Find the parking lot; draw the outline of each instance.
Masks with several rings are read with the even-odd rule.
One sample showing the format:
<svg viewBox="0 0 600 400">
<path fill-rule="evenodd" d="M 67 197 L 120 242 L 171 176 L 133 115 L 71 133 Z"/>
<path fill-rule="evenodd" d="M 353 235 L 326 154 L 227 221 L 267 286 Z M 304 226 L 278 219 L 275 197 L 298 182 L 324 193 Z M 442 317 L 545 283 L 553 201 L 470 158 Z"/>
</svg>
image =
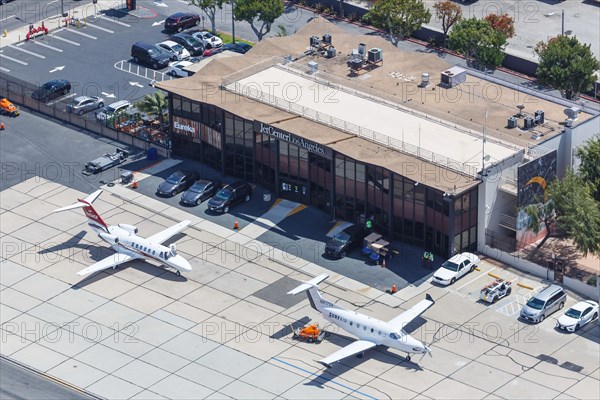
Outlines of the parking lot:
<svg viewBox="0 0 600 400">
<path fill-rule="evenodd" d="M 285 293 L 298 282 L 328 270 L 263 244 L 257 253 L 257 241 L 244 239 L 244 227 L 239 233 L 120 185 L 108 187 L 94 205 L 109 224 L 126 223 L 137 225 L 144 237 L 187 217 L 193 224 L 175 239 L 180 253 L 190 261 L 194 271 L 181 277 L 145 262 L 135 262 L 82 279 L 74 273 L 112 251 L 88 230 L 81 213 L 49 214 L 52 209 L 72 203 L 81 193 L 56 183 L 30 179 L 1 192 L 3 253 L 1 281 L 2 354 L 103 397 L 131 398 L 416 398 L 483 398 L 489 396 L 507 398 L 599 397 L 598 324 L 591 324 L 573 335 L 554 330 L 557 313 L 537 326 L 526 324 L 498 310 L 509 301 L 519 301 L 517 296 L 527 296 L 528 289 L 521 288 L 505 301 L 490 306 L 477 301 L 476 291 L 493 278 L 488 273 L 513 279 L 513 274 L 484 260 L 479 270 L 470 273 L 448 288 L 433 285 L 426 280 L 406 288 L 392 296 L 333 272 L 322 286 L 324 295 L 343 306 L 387 321 L 430 294 L 437 302 L 408 329 L 413 336 L 431 345 L 433 358 L 407 360 L 396 350 L 377 349 L 366 353 L 364 359 L 349 358 L 327 370 L 314 361 L 349 343 L 353 339 L 333 326 L 325 327 L 332 333 L 319 345 L 292 340 L 289 323 L 323 322 L 303 296 L 289 297 Z M 543 283 L 536 279 L 515 275 L 522 284 L 535 288 Z M 570 296 L 566 308 L 576 302 Z"/>
</svg>

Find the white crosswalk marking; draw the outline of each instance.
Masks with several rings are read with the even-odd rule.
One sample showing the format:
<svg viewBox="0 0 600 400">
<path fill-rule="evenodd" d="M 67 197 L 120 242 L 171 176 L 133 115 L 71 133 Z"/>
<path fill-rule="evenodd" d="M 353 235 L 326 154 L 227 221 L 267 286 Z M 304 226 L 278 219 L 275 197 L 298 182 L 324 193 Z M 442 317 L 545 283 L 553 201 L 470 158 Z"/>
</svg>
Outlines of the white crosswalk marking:
<svg viewBox="0 0 600 400">
<path fill-rule="evenodd" d="M 67 28 L 66 27 L 65 31 L 80 35 L 94 40 L 97 40 L 97 37 L 81 32 L 71 29 Z"/>
<path fill-rule="evenodd" d="M 53 46 L 48 45 L 44 43 L 39 43 L 41 42 L 37 41 L 33 43 L 37 44 L 36 45 L 44 47 L 58 52 L 63 52 L 63 50 L 55 47 Z"/>
<path fill-rule="evenodd" d="M 5 54 L 0 54 L 0 57 L 7 59 L 20 64 L 23 65 L 28 65 L 28 63 L 11 57 L 9 56 L 3 55 Z"/>
<path fill-rule="evenodd" d="M 8 47 L 34 56 L 40 58 L 45 59 L 46 57 L 42 55 L 36 53 L 19 47 L 13 45 L 9 45 Z"/>
</svg>

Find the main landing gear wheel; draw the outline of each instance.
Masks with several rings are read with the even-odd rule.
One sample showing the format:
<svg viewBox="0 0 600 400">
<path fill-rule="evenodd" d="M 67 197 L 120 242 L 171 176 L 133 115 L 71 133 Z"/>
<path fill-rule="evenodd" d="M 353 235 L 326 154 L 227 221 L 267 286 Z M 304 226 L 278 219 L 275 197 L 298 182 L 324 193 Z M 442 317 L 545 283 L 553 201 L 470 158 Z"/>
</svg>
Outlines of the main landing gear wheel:
<svg viewBox="0 0 600 400">
<path fill-rule="evenodd" d="M 355 356 L 360 359 L 363 358 L 364 354 L 364 352 L 360 352 L 362 353 L 359 353 Z"/>
<path fill-rule="evenodd" d="M 181 273 L 178 269 L 176 273 L 178 275 L 176 276 L 181 276 Z"/>
<path fill-rule="evenodd" d="M 411 361 L 411 356 L 407 354 L 405 358 L 407 362 L 408 361 Z"/>
</svg>

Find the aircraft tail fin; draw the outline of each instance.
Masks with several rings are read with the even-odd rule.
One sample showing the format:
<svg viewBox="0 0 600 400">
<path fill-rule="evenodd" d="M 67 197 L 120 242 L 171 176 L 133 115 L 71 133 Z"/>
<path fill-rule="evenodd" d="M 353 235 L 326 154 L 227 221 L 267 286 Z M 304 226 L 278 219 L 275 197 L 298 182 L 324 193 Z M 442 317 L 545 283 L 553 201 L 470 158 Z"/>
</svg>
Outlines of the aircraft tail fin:
<svg viewBox="0 0 600 400">
<path fill-rule="evenodd" d="M 294 289 L 288 292 L 288 294 L 295 295 L 302 292 L 306 292 L 309 301 L 312 308 L 320 312 L 322 312 L 324 308 L 340 308 L 329 301 L 324 299 L 321 295 L 318 289 L 318 285 L 323 281 L 328 278 L 328 274 L 322 274 L 314 278 L 301 284 Z"/>
<path fill-rule="evenodd" d="M 89 223 L 92 228 L 97 228 L 103 231 L 108 232 L 108 226 L 93 207 L 92 204 L 100 195 L 102 192 L 102 190 L 97 190 L 83 199 L 78 199 L 76 203 L 55 210 L 52 212 L 60 212 L 79 208 L 83 208 L 83 212 L 88 219 Z"/>
</svg>

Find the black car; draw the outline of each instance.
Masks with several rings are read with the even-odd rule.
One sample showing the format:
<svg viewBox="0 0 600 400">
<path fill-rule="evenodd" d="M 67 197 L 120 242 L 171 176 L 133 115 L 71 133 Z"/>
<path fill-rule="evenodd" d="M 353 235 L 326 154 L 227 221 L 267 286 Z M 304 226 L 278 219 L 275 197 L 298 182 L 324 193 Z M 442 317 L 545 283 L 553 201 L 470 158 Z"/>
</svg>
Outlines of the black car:
<svg viewBox="0 0 600 400">
<path fill-rule="evenodd" d="M 325 250 L 325 254 L 332 257 L 340 258 L 344 258 L 351 249 L 362 245 L 363 241 L 367 234 L 367 232 L 361 225 L 351 225 L 334 235 L 333 237 L 326 245 Z"/>
<path fill-rule="evenodd" d="M 150 66 L 154 69 L 161 69 L 168 66 L 170 59 L 168 55 L 164 54 L 161 49 L 155 45 L 143 42 L 137 42 L 132 45 L 131 51 L 131 55 L 135 63 L 142 64 Z"/>
<path fill-rule="evenodd" d="M 162 196 L 173 197 L 178 193 L 188 189 L 195 181 L 199 179 L 199 174 L 195 171 L 177 171 L 172 174 L 163 182 L 157 187 L 156 193 Z"/>
<path fill-rule="evenodd" d="M 252 190 L 251 186 L 247 183 L 240 180 L 226 186 L 217 192 L 217 194 L 208 201 L 208 208 L 212 211 L 228 213 L 230 207 L 243 201 L 249 201 Z"/>
<path fill-rule="evenodd" d="M 199 26 L 201 21 L 199 14 L 188 13 L 184 12 L 178 12 L 168 17 L 165 21 L 164 25 L 164 29 L 168 32 L 180 32 L 188 28 L 195 26 Z"/>
<path fill-rule="evenodd" d="M 226 44 L 222 47 L 226 50 L 242 54 L 244 54 L 250 50 L 253 46 L 250 45 L 246 43 L 240 42 L 235 43 Z"/>
<path fill-rule="evenodd" d="M 186 33 L 178 33 L 172 36 L 170 40 L 171 40 L 181 45 L 193 56 L 202 55 L 204 49 L 204 45 L 199 41 L 192 36 Z"/>
<path fill-rule="evenodd" d="M 210 198 L 215 195 L 215 194 L 221 186 L 220 182 L 206 180 L 202 180 L 202 179 L 197 181 L 186 191 L 182 195 L 180 201 L 183 204 L 187 205 L 194 206 L 199 204 L 205 200 Z"/>
<path fill-rule="evenodd" d="M 47 82 L 42 85 L 32 93 L 32 99 L 42 102 L 47 102 L 69 93 L 71 89 L 71 85 L 69 81 L 65 80 L 54 80 Z"/>
</svg>

